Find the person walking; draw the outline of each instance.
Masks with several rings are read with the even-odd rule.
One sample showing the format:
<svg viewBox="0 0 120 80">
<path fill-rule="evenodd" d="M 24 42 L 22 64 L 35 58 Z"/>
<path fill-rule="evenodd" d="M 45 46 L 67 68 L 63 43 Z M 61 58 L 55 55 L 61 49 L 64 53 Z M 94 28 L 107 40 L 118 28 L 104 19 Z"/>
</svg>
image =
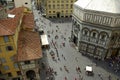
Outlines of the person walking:
<svg viewBox="0 0 120 80">
<path fill-rule="evenodd" d="M 63 44 L 63 47 L 65 47 L 65 43 L 61 43 Z"/>
<path fill-rule="evenodd" d="M 63 56 L 64 60 L 66 60 L 65 56 L 64 58 Z"/>
<path fill-rule="evenodd" d="M 63 55 L 62 53 L 62 57 L 65 57 Z"/>
<path fill-rule="evenodd" d="M 77 80 L 77 78 L 73 79 L 76 80 Z"/>
<path fill-rule="evenodd" d="M 60 71 L 62 71 L 62 68 L 60 66 Z"/>
<path fill-rule="evenodd" d="M 81 70 L 79 66 L 78 65 L 77 69 L 81 74 Z"/>
<path fill-rule="evenodd" d="M 64 80 L 67 80 L 67 77 L 65 76 Z"/>
</svg>

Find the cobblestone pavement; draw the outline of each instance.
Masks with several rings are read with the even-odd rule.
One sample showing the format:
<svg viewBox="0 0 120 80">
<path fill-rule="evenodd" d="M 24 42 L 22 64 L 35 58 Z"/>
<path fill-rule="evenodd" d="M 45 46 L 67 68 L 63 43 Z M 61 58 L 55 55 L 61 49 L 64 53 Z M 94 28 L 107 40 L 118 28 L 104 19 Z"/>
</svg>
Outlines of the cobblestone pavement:
<svg viewBox="0 0 120 80">
<path fill-rule="evenodd" d="M 118 76 L 114 75 L 109 69 L 107 66 L 106 68 L 106 64 L 101 61 L 96 60 L 91 58 L 92 57 L 88 57 L 81 55 L 81 53 L 77 51 L 76 47 L 75 46 L 71 41 L 70 43 L 70 39 L 71 33 L 72 23 L 67 21 L 63 21 L 66 19 L 53 20 L 52 22 L 49 20 L 44 18 L 37 14 L 37 10 L 35 13 L 36 17 L 34 17 L 38 19 L 38 22 L 36 23 L 38 27 L 42 27 L 44 29 L 45 33 L 45 34 L 49 35 L 48 39 L 50 44 L 50 49 L 45 51 L 46 58 L 44 60 L 48 59 L 47 60 L 47 66 L 49 66 L 54 69 L 57 73 L 57 75 L 55 75 L 55 80 L 66 80 L 67 77 L 67 80 L 117 80 Z M 87 76 L 85 72 L 85 67 L 88 65 L 92 66 L 94 75 L 92 76 Z M 51 55 L 51 51 L 54 52 L 55 56 L 55 60 L 53 60 Z M 76 69 L 79 65 L 81 72 L 77 72 Z M 45 80 L 45 77 L 44 79 L 41 80 Z M 108 76 L 111 75 L 111 77 Z M 109 79 L 110 78 L 112 79 Z"/>
</svg>

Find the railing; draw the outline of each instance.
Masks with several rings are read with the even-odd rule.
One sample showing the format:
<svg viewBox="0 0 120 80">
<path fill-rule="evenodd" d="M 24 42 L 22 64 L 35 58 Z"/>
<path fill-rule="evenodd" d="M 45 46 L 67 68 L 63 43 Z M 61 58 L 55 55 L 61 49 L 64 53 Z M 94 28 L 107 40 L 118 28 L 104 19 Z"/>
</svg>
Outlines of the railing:
<svg viewBox="0 0 120 80">
<path fill-rule="evenodd" d="M 93 37 L 90 37 L 90 42 L 96 43 L 97 41 L 97 39 Z"/>
<path fill-rule="evenodd" d="M 99 46 L 100 45 L 104 45 L 105 46 L 106 41 L 101 39 L 98 41 Z"/>
<path fill-rule="evenodd" d="M 89 36 L 82 35 L 84 36 L 81 38 L 84 42 L 85 39 L 85 41 L 89 41 Z"/>
</svg>

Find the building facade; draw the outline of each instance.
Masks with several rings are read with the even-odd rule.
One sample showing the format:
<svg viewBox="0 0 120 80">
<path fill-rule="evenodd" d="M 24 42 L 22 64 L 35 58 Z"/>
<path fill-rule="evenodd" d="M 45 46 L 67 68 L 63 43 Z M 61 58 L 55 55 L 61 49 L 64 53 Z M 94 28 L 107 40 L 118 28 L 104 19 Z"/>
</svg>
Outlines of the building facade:
<svg viewBox="0 0 120 80">
<path fill-rule="evenodd" d="M 41 53 L 42 55 L 40 44 L 40 38 L 38 33 L 36 32 L 32 32 L 35 30 L 33 30 L 35 25 L 34 24 L 34 20 L 33 16 L 32 11 L 27 11 L 28 9 L 24 7 L 17 7 L 19 8 L 14 8 L 14 9 L 9 11 L 8 14 L 12 14 L 9 16 L 6 17 L 8 18 L 1 18 L 0 21 L 0 78 L 2 78 L 6 80 L 29 80 L 33 78 L 39 80 L 40 80 L 39 74 L 38 59 L 40 59 L 42 57 Z M 35 76 L 31 77 L 29 76 L 32 76 L 28 73 L 34 73 L 33 75 Z M 31 40 L 31 35 L 35 37 L 32 39 Z M 27 42 L 25 38 L 29 39 Z M 4 12 L 3 10 L 0 12 Z M 26 45 L 25 43 L 26 41 Z M 33 42 L 30 42 L 31 41 Z M 28 52 L 25 52 L 26 51 Z"/>
<path fill-rule="evenodd" d="M 7 18 L 7 15 L 6 10 L 8 9 L 4 8 L 6 7 L 0 6 L 0 19 Z"/>
<path fill-rule="evenodd" d="M 14 4 L 14 0 L 6 0 L 7 4 L 7 9 L 13 9 L 15 7 Z"/>
<path fill-rule="evenodd" d="M 35 0 L 35 3 L 37 10 L 41 10 L 41 0 Z"/>
<path fill-rule="evenodd" d="M 32 0 L 14 0 L 14 3 L 16 8 L 19 7 L 23 6 L 28 8 L 28 9 L 32 10 Z"/>
<path fill-rule="evenodd" d="M 4 18 L 0 20 L 0 62 L 1 60 L 0 70 L 1 74 L 5 75 L 5 79 L 8 80 L 17 79 L 19 80 L 20 78 L 18 72 L 19 74 L 19 69 L 18 65 L 14 59 L 15 54 L 16 56 L 17 50 L 17 46 L 18 36 L 20 29 L 21 22 L 22 18 L 23 17 L 21 12 L 24 10 L 21 8 L 17 8 L 10 12 L 10 14 L 13 14 L 17 16 L 13 18 L 8 17 L 4 19 Z"/>
<path fill-rule="evenodd" d="M 18 54 L 16 56 L 18 64 L 20 69 L 22 80 L 40 80 L 40 75 L 39 73 L 40 69 L 39 64 L 39 60 L 42 56 L 42 53 L 40 41 L 39 33 L 31 31 L 25 30 L 21 30 L 19 34 L 18 47 Z M 31 37 L 32 34 L 32 37 L 35 37 L 33 38 L 31 38 Z"/>
<path fill-rule="evenodd" d="M 41 7 L 42 5 L 42 9 L 43 15 L 44 15 L 48 18 L 54 18 L 59 17 L 57 18 L 64 17 L 70 17 L 73 11 L 73 3 L 78 0 L 42 0 L 42 1 L 41 5 L 42 3 Z"/>
<path fill-rule="evenodd" d="M 113 56 L 118 57 L 116 56 L 120 56 L 120 21 L 119 23 L 120 19 L 119 13 L 120 14 L 119 4 L 119 0 L 105 0 L 107 1 L 101 0 L 102 1 L 95 0 L 89 1 L 91 0 L 80 0 L 75 3 L 74 2 L 73 12 L 72 23 L 73 21 L 72 27 L 72 31 L 71 38 L 72 40 L 75 44 L 80 52 L 84 54 L 90 54 L 88 55 L 104 60 L 102 59 L 108 58 Z M 114 3 L 117 3 L 115 6 Z M 103 4 L 104 3 L 106 4 Z"/>
</svg>

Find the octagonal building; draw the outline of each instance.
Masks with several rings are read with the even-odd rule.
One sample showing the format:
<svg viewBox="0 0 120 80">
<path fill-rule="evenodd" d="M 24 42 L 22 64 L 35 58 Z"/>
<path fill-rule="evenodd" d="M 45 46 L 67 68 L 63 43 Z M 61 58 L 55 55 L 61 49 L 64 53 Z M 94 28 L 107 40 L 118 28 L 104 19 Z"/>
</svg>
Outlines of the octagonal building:
<svg viewBox="0 0 120 80">
<path fill-rule="evenodd" d="M 117 57 L 120 56 L 120 0 L 79 0 L 74 3 L 73 8 L 72 22 L 73 22 L 72 26 L 71 37 L 72 40 L 75 44 L 77 48 L 81 53 L 86 54 L 87 54 L 96 58 L 102 59 L 103 60 L 107 58 L 113 57 Z"/>
</svg>

